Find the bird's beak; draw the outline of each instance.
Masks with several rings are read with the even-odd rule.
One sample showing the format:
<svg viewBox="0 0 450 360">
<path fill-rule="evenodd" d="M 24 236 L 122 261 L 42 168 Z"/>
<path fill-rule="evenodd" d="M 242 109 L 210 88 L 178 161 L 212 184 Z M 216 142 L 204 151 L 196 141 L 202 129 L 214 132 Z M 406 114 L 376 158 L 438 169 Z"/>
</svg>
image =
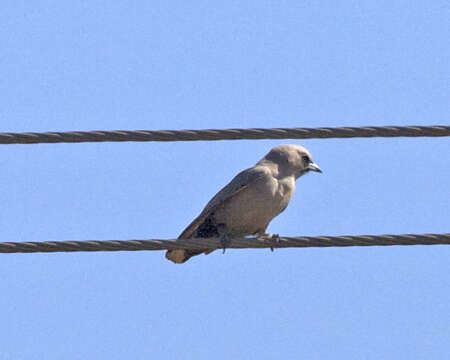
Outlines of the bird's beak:
<svg viewBox="0 0 450 360">
<path fill-rule="evenodd" d="M 322 173 L 322 171 L 318 165 L 313 162 L 311 162 L 308 166 L 307 168 L 308 170 L 320 173 Z"/>
</svg>

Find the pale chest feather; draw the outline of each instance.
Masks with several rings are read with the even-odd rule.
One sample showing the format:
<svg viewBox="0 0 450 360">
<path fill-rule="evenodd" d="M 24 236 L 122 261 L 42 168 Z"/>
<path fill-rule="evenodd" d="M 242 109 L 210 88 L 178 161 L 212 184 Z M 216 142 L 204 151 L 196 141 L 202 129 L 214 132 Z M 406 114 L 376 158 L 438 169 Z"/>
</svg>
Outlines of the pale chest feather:
<svg viewBox="0 0 450 360">
<path fill-rule="evenodd" d="M 277 181 L 277 185 L 276 190 L 273 196 L 273 211 L 278 212 L 274 215 L 276 216 L 285 209 L 293 195 L 295 188 L 295 180 L 292 178 L 286 178 Z"/>
<path fill-rule="evenodd" d="M 216 214 L 218 222 L 224 222 L 229 227 L 233 228 L 246 229 L 246 232 L 251 233 L 266 226 L 271 220 L 286 208 L 292 196 L 295 189 L 295 179 L 284 179 L 280 180 L 273 178 L 271 180 L 259 184 L 253 187 L 240 196 L 233 199 L 229 202 L 220 210 Z"/>
</svg>

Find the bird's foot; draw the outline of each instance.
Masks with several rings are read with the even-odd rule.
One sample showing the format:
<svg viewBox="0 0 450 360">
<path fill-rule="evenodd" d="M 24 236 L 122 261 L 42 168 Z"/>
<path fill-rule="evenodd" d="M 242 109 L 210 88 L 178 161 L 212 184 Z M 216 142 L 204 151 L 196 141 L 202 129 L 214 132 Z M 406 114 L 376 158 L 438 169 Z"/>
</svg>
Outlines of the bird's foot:
<svg viewBox="0 0 450 360">
<path fill-rule="evenodd" d="M 269 240 L 272 242 L 272 246 L 270 246 L 270 249 L 273 253 L 274 249 L 274 246 L 279 244 L 281 239 L 279 235 L 280 234 L 262 234 L 260 237 L 265 240 Z"/>
<path fill-rule="evenodd" d="M 280 238 L 279 234 L 271 234 L 271 239 L 274 245 L 277 245 L 278 246 L 280 242 Z M 271 252 L 275 251 L 274 250 L 274 246 L 272 245 L 270 248 Z"/>
<path fill-rule="evenodd" d="M 224 254 L 226 249 L 231 243 L 231 241 L 226 232 L 226 229 L 224 225 L 222 224 L 218 224 L 224 226 L 218 226 L 217 228 L 218 230 L 221 247 L 223 250 L 222 254 L 223 253 Z"/>
<path fill-rule="evenodd" d="M 231 243 L 231 241 L 227 234 L 222 234 L 220 237 L 220 241 L 221 247 L 223 250 L 223 252 L 221 253 L 225 254 L 226 249 Z"/>
</svg>

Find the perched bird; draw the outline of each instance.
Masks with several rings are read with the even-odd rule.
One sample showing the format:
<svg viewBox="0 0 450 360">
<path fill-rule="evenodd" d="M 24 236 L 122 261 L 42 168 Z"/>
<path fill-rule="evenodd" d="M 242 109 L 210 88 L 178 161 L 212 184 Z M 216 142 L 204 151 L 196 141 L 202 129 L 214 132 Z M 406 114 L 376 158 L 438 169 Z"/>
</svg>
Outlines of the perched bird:
<svg viewBox="0 0 450 360">
<path fill-rule="evenodd" d="M 298 145 L 280 145 L 271 149 L 269 153 L 252 167 L 241 172 L 211 199 L 199 216 L 182 232 L 179 238 L 201 238 L 220 237 L 225 249 L 228 238 L 241 237 L 249 235 L 271 236 L 265 232 L 271 220 L 283 211 L 287 206 L 294 192 L 296 179 L 310 171 L 322 173 L 318 165 L 314 163 L 308 150 Z M 176 263 L 183 263 L 193 256 L 203 253 L 208 253 L 214 250 L 199 250 L 177 249 L 166 251 L 166 258 Z"/>
</svg>

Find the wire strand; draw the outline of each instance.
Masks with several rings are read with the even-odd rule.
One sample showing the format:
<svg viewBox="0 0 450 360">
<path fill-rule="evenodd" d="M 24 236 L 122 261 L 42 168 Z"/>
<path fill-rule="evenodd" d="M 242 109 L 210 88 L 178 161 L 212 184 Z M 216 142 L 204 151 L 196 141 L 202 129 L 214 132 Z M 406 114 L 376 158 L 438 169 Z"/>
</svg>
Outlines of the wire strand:
<svg viewBox="0 0 450 360">
<path fill-rule="evenodd" d="M 335 138 L 359 138 L 382 137 L 439 137 L 450 136 L 450 126 L 440 125 L 432 126 L 388 126 L 346 127 L 295 128 L 265 128 L 231 129 L 180 130 L 167 130 L 153 131 L 145 130 L 129 131 L 125 130 L 111 131 L 88 131 L 52 132 L 0 133 L 0 144 L 26 144 L 49 143 L 71 143 L 94 142 L 150 142 L 192 141 L 209 140 L 270 139 L 312 139 Z"/>
<path fill-rule="evenodd" d="M 194 238 L 187 239 L 160 240 L 156 239 L 146 240 L 117 240 L 95 241 L 57 241 L 35 242 L 0 242 L 0 253 L 38 253 L 63 252 L 122 251 L 157 250 L 186 249 L 203 250 L 221 248 L 220 240 L 216 238 Z M 450 245 L 450 232 L 441 234 L 411 234 L 377 235 L 319 236 L 282 237 L 278 240 L 257 237 L 232 239 L 228 248 L 240 249 L 255 248 L 334 247 L 365 246 L 421 245 Z"/>
</svg>

